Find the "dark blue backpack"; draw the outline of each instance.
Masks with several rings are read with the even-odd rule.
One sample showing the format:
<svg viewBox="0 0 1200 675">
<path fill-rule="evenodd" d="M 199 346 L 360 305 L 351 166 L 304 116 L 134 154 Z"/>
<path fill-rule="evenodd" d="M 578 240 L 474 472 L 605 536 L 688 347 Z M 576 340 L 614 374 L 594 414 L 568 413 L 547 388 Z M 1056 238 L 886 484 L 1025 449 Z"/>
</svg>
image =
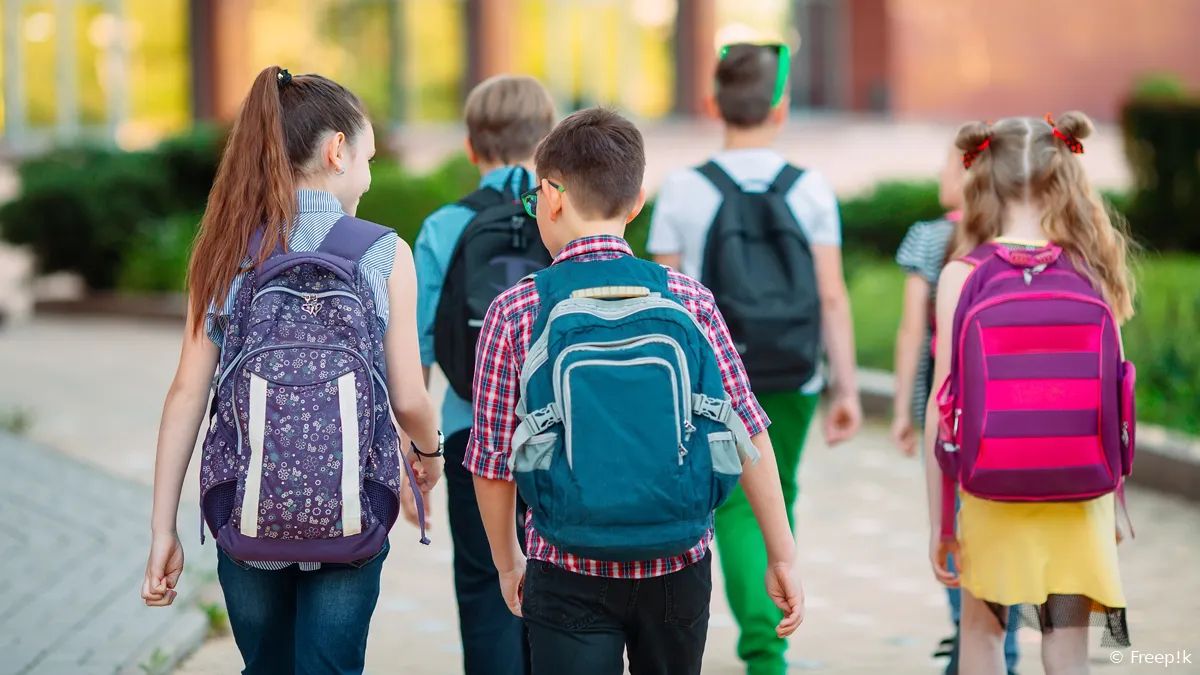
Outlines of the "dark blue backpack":
<svg viewBox="0 0 1200 675">
<path fill-rule="evenodd" d="M 542 304 L 521 376 L 517 414 L 521 421 L 512 438 L 512 466 L 521 497 L 532 508 L 533 526 L 549 543 L 566 552 L 589 559 L 618 562 L 647 560 L 680 555 L 696 545 L 711 525 L 713 511 L 724 502 L 741 477 L 743 457 L 758 459 L 743 423 L 732 407 L 713 348 L 704 330 L 669 288 L 664 267 L 626 256 L 615 260 L 559 263 L 533 275 Z"/>
</svg>

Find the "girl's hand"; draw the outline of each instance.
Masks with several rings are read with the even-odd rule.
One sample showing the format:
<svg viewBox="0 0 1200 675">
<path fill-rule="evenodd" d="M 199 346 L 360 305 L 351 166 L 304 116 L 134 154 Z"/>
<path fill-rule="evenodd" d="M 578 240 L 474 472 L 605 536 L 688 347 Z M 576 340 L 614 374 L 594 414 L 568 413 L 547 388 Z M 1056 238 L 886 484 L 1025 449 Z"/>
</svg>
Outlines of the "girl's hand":
<svg viewBox="0 0 1200 675">
<path fill-rule="evenodd" d="M 906 414 L 901 414 L 894 417 L 891 428 L 891 435 L 893 442 L 903 455 L 907 457 L 913 457 L 916 453 L 916 434 L 912 422 Z"/>
<path fill-rule="evenodd" d="M 961 572 L 963 565 L 959 544 L 956 540 L 946 541 L 936 537 L 931 541 L 930 554 L 931 562 L 936 579 L 946 587 L 960 587 L 959 575 L 949 570 L 949 556 L 953 554 L 957 569 Z"/>
<path fill-rule="evenodd" d="M 444 457 L 422 457 L 414 454 L 412 465 L 418 488 L 424 494 L 428 494 L 436 485 L 444 473 Z"/>
<path fill-rule="evenodd" d="M 172 533 L 168 535 L 157 534 L 153 535 L 151 548 L 147 565 L 142 592 L 142 597 L 148 606 L 170 606 L 178 594 L 175 588 L 184 566 L 184 554 L 182 545 L 177 535 Z"/>
<path fill-rule="evenodd" d="M 804 618 L 805 606 L 803 588 L 790 563 L 778 563 L 771 565 L 766 575 L 766 590 L 773 603 L 785 614 L 776 628 L 777 636 L 783 638 L 791 635 L 798 629 Z"/>
</svg>

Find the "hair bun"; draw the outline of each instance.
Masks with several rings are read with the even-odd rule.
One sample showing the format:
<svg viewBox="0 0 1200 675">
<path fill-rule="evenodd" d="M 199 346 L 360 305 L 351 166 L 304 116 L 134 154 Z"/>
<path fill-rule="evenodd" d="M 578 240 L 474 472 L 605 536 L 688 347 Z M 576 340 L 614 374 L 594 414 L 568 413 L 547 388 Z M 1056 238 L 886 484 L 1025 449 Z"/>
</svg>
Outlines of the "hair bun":
<svg viewBox="0 0 1200 675">
<path fill-rule="evenodd" d="M 980 121 L 965 123 L 958 131 L 955 142 L 956 147 L 965 152 L 974 151 L 985 141 L 991 138 L 993 130 L 991 125 L 985 122 Z"/>
<path fill-rule="evenodd" d="M 1057 120 L 1056 126 L 1062 133 L 1070 138 L 1081 140 L 1085 139 L 1090 136 L 1095 126 L 1087 115 L 1078 111 L 1070 111 L 1063 114 L 1061 118 Z"/>
</svg>

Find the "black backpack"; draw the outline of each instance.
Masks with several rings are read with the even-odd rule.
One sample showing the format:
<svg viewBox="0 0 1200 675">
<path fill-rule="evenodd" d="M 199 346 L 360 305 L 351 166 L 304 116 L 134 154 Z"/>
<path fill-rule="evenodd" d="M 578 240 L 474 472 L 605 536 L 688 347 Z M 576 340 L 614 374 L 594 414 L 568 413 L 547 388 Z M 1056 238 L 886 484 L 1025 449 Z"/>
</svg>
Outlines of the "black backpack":
<svg viewBox="0 0 1200 675">
<path fill-rule="evenodd" d="M 712 291 L 719 309 L 723 315 L 755 392 L 797 391 L 816 374 L 821 348 L 820 303 L 812 253 L 805 235 L 785 199 L 804 171 L 787 164 L 765 193 L 746 192 L 716 164 L 710 161 L 697 170 L 721 192 L 722 203 L 706 237 L 701 282 Z"/>
<path fill-rule="evenodd" d="M 529 217 L 517 196 L 507 189 L 503 192 L 490 188 L 481 188 L 456 203 L 477 212 L 460 237 L 449 262 L 434 322 L 434 341 L 435 357 L 456 394 L 467 401 L 472 400 L 476 345 L 486 312 L 494 299 L 525 276 L 548 266 L 553 261 L 540 237 L 535 219 Z"/>
</svg>

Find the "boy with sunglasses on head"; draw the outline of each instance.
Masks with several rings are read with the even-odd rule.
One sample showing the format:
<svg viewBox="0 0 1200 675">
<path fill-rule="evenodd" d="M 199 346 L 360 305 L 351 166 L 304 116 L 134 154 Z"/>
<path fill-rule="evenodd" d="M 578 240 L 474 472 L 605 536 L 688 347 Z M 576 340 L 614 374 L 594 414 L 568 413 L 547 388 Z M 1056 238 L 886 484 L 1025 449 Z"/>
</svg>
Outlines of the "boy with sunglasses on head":
<svg viewBox="0 0 1200 675">
<path fill-rule="evenodd" d="M 471 474 L 462 466 L 471 426 L 471 407 L 476 341 L 484 315 L 492 298 L 527 274 L 550 263 L 550 257 L 537 234 L 536 224 L 520 204 L 519 195 L 535 184 L 532 168 L 533 150 L 554 125 L 556 114 L 552 98 L 539 82 L 531 77 L 499 75 L 476 86 L 466 100 L 464 115 L 467 129 L 466 152 L 482 174 L 479 189 L 457 202 L 438 209 L 425 220 L 413 250 L 418 280 L 418 321 L 421 357 L 427 383 L 430 369 L 436 362 L 449 380 L 442 409 L 450 529 L 454 552 L 454 571 L 465 675 L 522 675 L 528 672 L 528 649 L 522 621 L 509 612 L 502 597 L 478 507 Z M 513 518 L 524 518 L 513 509 Z"/>
<path fill-rule="evenodd" d="M 644 144 L 638 128 L 614 112 L 594 107 L 568 116 L 539 144 L 535 160 L 540 185 L 522 196 L 555 262 L 499 295 L 488 310 L 479 340 L 473 427 L 465 466 L 476 475 L 476 492 L 504 597 L 513 613 L 523 615 L 528 629 L 533 675 L 621 675 L 628 653 L 630 673 L 699 675 L 707 635 L 711 590 L 712 513 L 740 482 L 756 514 L 767 558 L 757 591 L 781 610 L 773 629 L 779 637 L 792 634 L 802 621 L 803 597 L 793 570 L 794 549 L 767 429 L 769 422 L 751 392 L 743 368 L 710 292 L 692 278 L 633 256 L 623 232 L 643 206 Z M 530 507 L 525 533 L 528 564 L 511 514 L 518 494 Z"/>
<path fill-rule="evenodd" d="M 825 422 L 825 440 L 833 446 L 854 436 L 861 423 L 850 304 L 842 272 L 840 221 L 836 197 L 830 184 L 819 172 L 795 168 L 772 147 L 787 117 L 790 53 L 785 45 L 733 44 L 721 50 L 711 111 L 725 122 L 724 149 L 701 167 L 674 172 L 664 180 L 654 210 L 647 249 L 657 261 L 697 279 L 711 290 L 728 325 L 757 397 L 772 421 L 770 431 L 790 523 L 797 490 L 798 464 L 810 421 L 825 383 L 820 368 L 822 345 L 828 354 L 834 381 L 832 401 Z M 716 513 L 716 533 L 729 602 L 741 629 L 737 652 L 751 675 L 782 675 L 786 670 L 786 642 L 774 631 L 780 612 L 756 590 L 768 565 L 762 535 L 754 526 L 751 506 L 740 489 Z"/>
</svg>

